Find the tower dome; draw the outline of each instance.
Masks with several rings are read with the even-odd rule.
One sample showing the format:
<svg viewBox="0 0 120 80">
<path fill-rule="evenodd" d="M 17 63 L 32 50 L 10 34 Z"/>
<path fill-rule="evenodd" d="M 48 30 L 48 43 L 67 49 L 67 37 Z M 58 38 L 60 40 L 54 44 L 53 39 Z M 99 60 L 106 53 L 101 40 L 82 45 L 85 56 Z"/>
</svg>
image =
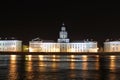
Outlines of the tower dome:
<svg viewBox="0 0 120 80">
<path fill-rule="evenodd" d="M 69 39 L 67 38 L 68 34 L 66 30 L 65 25 L 66 24 L 62 23 L 61 30 L 59 33 L 59 37 L 58 42 L 69 42 Z"/>
</svg>

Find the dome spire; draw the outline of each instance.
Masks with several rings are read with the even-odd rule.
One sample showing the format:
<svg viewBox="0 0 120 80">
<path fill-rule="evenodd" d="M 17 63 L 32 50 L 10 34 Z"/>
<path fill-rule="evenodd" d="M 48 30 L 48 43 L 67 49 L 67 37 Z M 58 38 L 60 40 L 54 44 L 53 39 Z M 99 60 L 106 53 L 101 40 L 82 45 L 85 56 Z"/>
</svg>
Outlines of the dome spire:
<svg viewBox="0 0 120 80">
<path fill-rule="evenodd" d="M 65 26 L 64 22 L 63 21 L 62 26 Z"/>
</svg>

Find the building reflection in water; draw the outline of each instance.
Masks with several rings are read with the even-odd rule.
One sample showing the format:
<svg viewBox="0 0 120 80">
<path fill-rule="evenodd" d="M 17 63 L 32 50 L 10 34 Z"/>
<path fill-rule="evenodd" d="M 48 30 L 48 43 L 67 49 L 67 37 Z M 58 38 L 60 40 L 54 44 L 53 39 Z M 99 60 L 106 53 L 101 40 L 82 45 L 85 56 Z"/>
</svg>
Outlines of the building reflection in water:
<svg viewBox="0 0 120 80">
<path fill-rule="evenodd" d="M 117 74 L 108 74 L 106 80 L 119 80 L 116 75 Z"/>
<path fill-rule="evenodd" d="M 10 59 L 11 61 L 16 60 L 16 57 L 18 56 L 14 55 L 10 55 Z"/>
<path fill-rule="evenodd" d="M 25 66 L 26 75 L 25 75 L 27 80 L 32 80 L 33 78 L 33 73 L 32 75 L 33 71 L 33 67 L 32 56 L 30 55 L 26 55 L 26 59 Z"/>
<path fill-rule="evenodd" d="M 75 61 L 75 55 L 70 55 L 70 61 Z"/>
<path fill-rule="evenodd" d="M 43 61 L 44 60 L 44 56 L 42 55 L 40 55 L 38 56 L 40 61 Z"/>
<path fill-rule="evenodd" d="M 39 72 L 45 72 L 46 70 L 46 65 L 43 61 L 39 61 L 38 66 L 39 64 Z"/>
<path fill-rule="evenodd" d="M 116 56 L 112 56 L 114 55 L 110 56 L 110 60 L 114 61 L 116 58 Z"/>
<path fill-rule="evenodd" d="M 25 67 L 26 71 L 30 72 L 31 70 L 32 72 L 32 61 L 27 61 L 26 64 L 26 69 Z"/>
<path fill-rule="evenodd" d="M 73 62 L 70 62 L 70 69 L 75 69 L 75 62 L 71 61 Z"/>
<path fill-rule="evenodd" d="M 56 55 L 52 55 L 52 61 L 60 61 L 60 56 Z"/>
<path fill-rule="evenodd" d="M 26 60 L 31 61 L 32 59 L 32 55 L 26 55 Z"/>
<path fill-rule="evenodd" d="M 82 61 L 88 61 L 88 56 L 87 55 L 83 55 L 82 57 Z"/>
<path fill-rule="evenodd" d="M 94 66 L 95 70 L 99 70 L 100 68 L 100 64 L 97 60 L 95 63 L 95 68 Z"/>
<path fill-rule="evenodd" d="M 9 72 L 9 80 L 17 80 L 18 76 L 17 67 L 16 55 L 10 55 L 10 59 Z"/>
<path fill-rule="evenodd" d="M 56 61 L 56 55 L 53 55 L 52 57 L 52 61 Z"/>
<path fill-rule="evenodd" d="M 110 60 L 109 69 L 114 72 L 116 68 L 115 69 L 116 65 L 116 61 L 115 63 L 116 59 L 115 61 L 116 57 L 117 56 L 110 56 Z"/>
<path fill-rule="evenodd" d="M 82 62 L 82 70 L 88 70 L 88 62 Z"/>
<path fill-rule="evenodd" d="M 91 76 L 94 76 L 94 79 L 93 80 L 96 80 L 97 79 L 99 80 L 100 77 L 99 70 L 102 69 L 100 66 L 100 62 L 99 61 L 89 61 L 91 59 L 91 56 L 87 56 L 87 55 L 81 55 L 81 56 L 70 55 L 69 57 L 67 57 L 70 61 L 67 62 L 66 60 L 65 62 L 59 62 L 58 59 L 60 60 L 61 56 L 58 56 L 58 55 L 52 55 L 52 56 L 50 56 L 51 57 L 47 56 L 47 59 L 49 57 L 50 60 L 53 60 L 50 62 L 50 61 L 44 61 L 45 56 L 44 55 L 39 55 L 34 57 L 32 55 L 26 55 L 25 58 L 26 59 L 25 63 L 24 63 L 25 65 L 23 65 L 24 67 L 20 68 L 20 66 L 22 66 L 21 63 L 18 66 L 19 60 L 17 60 L 18 57 L 16 55 L 12 55 L 10 56 L 9 74 L 8 75 L 9 75 L 9 78 L 10 80 L 18 80 L 20 76 L 20 75 L 25 76 L 26 80 L 37 79 L 38 77 L 39 79 L 43 79 L 43 80 L 48 79 L 49 80 L 49 77 L 53 78 L 57 80 L 58 79 L 58 77 L 61 77 L 62 74 L 64 74 L 62 73 L 61 75 L 60 73 L 57 73 L 58 71 L 62 69 L 64 70 L 66 69 L 66 71 L 68 71 L 68 74 L 70 78 L 75 79 L 76 77 L 81 76 L 81 79 L 84 79 L 87 80 L 88 78 L 91 78 Z M 105 60 L 104 60 L 105 64 L 104 63 L 102 67 L 105 67 L 105 69 L 107 68 L 107 69 L 110 69 L 110 71 L 112 71 L 112 72 L 116 72 L 117 70 L 116 70 L 116 66 L 119 65 L 119 63 L 116 63 L 116 61 L 117 59 L 116 58 L 118 58 L 118 56 L 117 57 L 112 55 L 111 56 L 107 57 L 107 59 L 106 59 L 107 61 L 105 62 Z M 117 75 L 113 73 L 109 73 L 107 72 L 105 73 L 106 70 L 104 71 L 104 68 L 103 68 L 103 72 L 106 74 L 104 77 L 102 77 L 102 79 L 105 79 L 105 80 L 108 79 L 108 80 L 116 80 L 117 79 Z M 20 74 L 20 72 L 18 72 L 19 70 L 24 69 L 25 70 L 25 74 L 24 75 Z M 75 59 L 80 59 L 81 61 L 78 61 L 76 62 L 76 61 L 74 61 Z M 94 72 L 94 71 L 92 72 L 92 70 L 97 70 L 98 71 L 98 73 L 96 71 Z M 93 59 L 97 59 L 97 58 L 92 57 Z M 37 59 L 37 61 L 34 61 L 34 59 Z M 49 73 L 49 72 L 53 72 L 53 73 Z M 100 73 L 103 74 L 102 76 L 104 75 L 103 73 Z M 21 62 L 23 62 L 22 60 Z M 55 73 L 55 75 L 53 75 Z M 65 57 L 65 58 L 67 58 Z M 108 61 L 108 60 L 110 60 Z M 18 69 L 20 69 L 18 70 Z M 22 73 L 22 71 L 21 72 Z M 37 74 L 39 74 L 37 75 Z M 60 57 L 60 58 L 59 58 Z M 99 58 L 99 57 L 98 57 Z M 64 59 L 64 58 L 63 59 Z M 57 61 L 58 61 L 58 62 Z M 25 69 L 24 69 L 25 68 Z M 69 70 L 70 69 L 70 70 Z M 96 73 L 95 73 L 96 72 Z M 46 74 L 47 73 L 47 74 Z M 60 74 L 60 75 L 59 74 Z M 112 77 L 111 77 L 112 76 Z M 62 79 L 61 80 L 62 80 Z"/>
</svg>

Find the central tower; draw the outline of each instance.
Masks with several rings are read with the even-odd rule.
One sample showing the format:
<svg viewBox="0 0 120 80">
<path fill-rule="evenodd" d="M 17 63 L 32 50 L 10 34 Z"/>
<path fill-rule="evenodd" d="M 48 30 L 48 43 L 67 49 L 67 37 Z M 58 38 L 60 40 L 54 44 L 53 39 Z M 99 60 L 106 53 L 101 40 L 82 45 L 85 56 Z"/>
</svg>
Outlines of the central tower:
<svg viewBox="0 0 120 80">
<path fill-rule="evenodd" d="M 68 33 L 67 32 L 65 26 L 65 24 L 63 22 L 61 29 L 61 31 L 59 33 L 58 43 L 69 43 Z"/>
</svg>

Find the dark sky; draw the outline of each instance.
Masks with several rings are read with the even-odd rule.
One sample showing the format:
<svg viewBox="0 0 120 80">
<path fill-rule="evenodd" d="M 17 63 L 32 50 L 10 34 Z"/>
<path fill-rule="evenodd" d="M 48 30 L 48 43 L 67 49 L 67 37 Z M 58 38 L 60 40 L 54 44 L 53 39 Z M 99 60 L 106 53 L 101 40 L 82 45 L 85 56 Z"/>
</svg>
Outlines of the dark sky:
<svg viewBox="0 0 120 80">
<path fill-rule="evenodd" d="M 26 42 L 32 39 L 33 38 L 39 37 L 43 39 L 51 40 L 55 40 L 56 41 L 58 37 L 58 35 L 62 22 L 64 22 L 67 28 L 68 33 L 71 40 L 75 40 L 92 39 L 96 40 L 100 42 L 105 41 L 105 39 L 109 38 L 116 39 L 120 38 L 120 28 L 119 30 L 120 24 L 120 7 L 118 3 L 116 2 L 112 2 L 108 1 L 104 2 L 99 2 L 95 1 L 91 2 L 91 0 L 87 1 L 82 0 L 78 2 L 76 1 L 59 1 L 57 0 L 53 2 L 50 1 L 52 0 L 23 0 L 25 1 L 18 0 L 20 1 L 15 0 L 13 1 L 9 0 L 8 2 L 4 2 L 0 7 L 1 7 L 0 12 L 0 20 L 1 18 L 0 25 L 0 36 L 3 37 L 16 37 L 16 38 L 24 40 Z"/>
</svg>

